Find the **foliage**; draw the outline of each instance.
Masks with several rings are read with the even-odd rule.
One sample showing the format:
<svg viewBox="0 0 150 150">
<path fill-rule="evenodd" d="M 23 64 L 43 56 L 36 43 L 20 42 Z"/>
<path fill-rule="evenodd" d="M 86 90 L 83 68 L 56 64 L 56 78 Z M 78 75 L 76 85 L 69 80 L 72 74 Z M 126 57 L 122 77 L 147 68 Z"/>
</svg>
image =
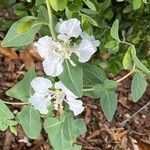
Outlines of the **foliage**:
<svg viewBox="0 0 150 150">
<path fill-rule="evenodd" d="M 150 38 L 149 33 L 150 25 L 149 27 L 150 4 L 147 0 L 105 0 L 101 1 L 95 0 L 61 0 L 61 2 L 58 0 L 29 0 L 16 3 L 13 1 L 1 1 L 4 7 L 12 6 L 15 14 L 21 19 L 12 24 L 1 44 L 5 47 L 22 47 L 27 45 L 33 43 L 36 35 L 44 36 L 48 35 L 52 37 L 54 41 L 58 41 L 54 27 L 60 19 L 66 20 L 72 18 L 77 18 L 81 23 L 81 28 L 87 33 L 93 36 L 102 43 L 101 44 L 97 51 L 89 62 L 83 63 L 79 62 L 78 57 L 71 58 L 75 63 L 74 67 L 69 59 L 63 61 L 63 72 L 57 77 L 50 77 L 52 82 L 60 80 L 74 95 L 80 98 L 83 96 L 99 99 L 102 109 L 108 121 L 112 120 L 117 108 L 117 93 L 116 93 L 118 81 L 111 80 L 106 76 L 110 73 L 114 74 L 122 69 L 128 70 L 133 76 L 131 87 L 131 94 L 134 102 L 137 102 L 142 96 L 146 89 L 147 85 L 146 79 L 150 74 L 149 59 L 145 59 L 149 56 L 149 46 Z M 29 98 L 34 94 L 31 84 L 32 80 L 36 77 L 35 68 L 30 68 L 24 78 L 13 87 L 6 92 L 7 95 L 26 103 L 18 115 L 15 117 L 1 99 L 0 102 L 0 130 L 4 131 L 9 127 L 12 132 L 16 134 L 15 127 L 14 127 L 18 122 L 22 127 L 29 138 L 34 139 L 38 138 L 43 127 L 47 134 L 52 145 L 55 150 L 60 150 L 64 149 L 73 150 L 81 149 L 81 147 L 74 144 L 78 136 L 86 132 L 86 127 L 84 121 L 78 118 L 74 119 L 72 114 L 67 107 L 64 107 L 64 112 L 57 110 L 60 114 L 54 113 L 54 106 L 50 106 L 48 114 L 42 115 L 28 102 Z M 75 46 L 82 40 L 73 40 L 71 44 Z"/>
</svg>

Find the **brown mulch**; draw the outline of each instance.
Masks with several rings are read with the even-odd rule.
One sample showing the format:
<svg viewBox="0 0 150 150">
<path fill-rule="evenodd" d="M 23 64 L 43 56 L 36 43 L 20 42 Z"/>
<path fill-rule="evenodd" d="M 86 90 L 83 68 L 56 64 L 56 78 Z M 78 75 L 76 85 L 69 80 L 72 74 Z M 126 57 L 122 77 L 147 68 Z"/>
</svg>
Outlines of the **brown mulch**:
<svg viewBox="0 0 150 150">
<path fill-rule="evenodd" d="M 130 117 L 149 102 L 150 94 L 150 85 L 144 95 L 139 102 L 133 103 L 131 99 L 130 88 L 132 76 L 121 82 L 118 86 L 118 107 L 114 117 L 113 121 L 109 122 L 106 120 L 99 104 L 99 100 L 95 100 L 85 97 L 83 99 L 85 107 L 85 110 L 80 117 L 84 118 L 88 129 L 85 135 L 78 138 L 77 143 L 83 146 L 83 150 L 150 150 L 150 106 L 146 107 L 133 117 L 127 122 L 123 122 Z M 27 68 L 32 65 L 35 65 L 38 76 L 43 74 L 40 58 L 33 51 L 33 50 L 16 53 L 12 50 L 8 49 L 4 49 L 0 46 L 0 98 L 7 101 L 7 100 L 11 101 L 13 99 L 6 96 L 5 92 L 23 78 Z M 42 133 L 40 138 L 36 140 L 29 140 L 29 139 L 22 141 L 25 136 L 25 134 L 19 125 L 17 128 L 18 136 L 13 135 L 8 131 L 4 132 L 0 132 L 0 149 L 9 150 L 7 149 L 16 150 L 52 150 L 49 144 L 46 136 L 44 132 Z M 117 75 L 114 79 L 120 78 L 128 72 L 124 71 Z M 15 111 L 19 109 L 18 106 L 10 106 L 10 109 L 15 110 Z"/>
</svg>

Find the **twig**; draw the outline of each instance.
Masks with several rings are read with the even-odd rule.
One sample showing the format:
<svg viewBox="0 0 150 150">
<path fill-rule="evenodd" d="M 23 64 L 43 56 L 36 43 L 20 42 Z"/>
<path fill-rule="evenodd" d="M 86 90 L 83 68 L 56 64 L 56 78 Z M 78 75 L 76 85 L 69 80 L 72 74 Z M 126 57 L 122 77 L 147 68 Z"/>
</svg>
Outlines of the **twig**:
<svg viewBox="0 0 150 150">
<path fill-rule="evenodd" d="M 8 129 L 5 134 L 5 139 L 3 147 L 3 150 L 10 150 L 10 147 L 12 139 L 12 134 Z"/>
<path fill-rule="evenodd" d="M 30 104 L 28 102 L 24 103 L 18 102 L 8 102 L 3 100 L 4 103 L 10 105 L 25 105 Z"/>
<path fill-rule="evenodd" d="M 121 78 L 115 81 L 118 83 L 122 81 L 131 75 L 135 70 L 135 63 L 131 71 L 127 74 Z"/>
<path fill-rule="evenodd" d="M 121 128 L 130 120 L 135 116 L 149 105 L 150 105 L 150 102 L 149 102 L 141 108 L 131 116 L 121 123 L 120 122 Z"/>
</svg>

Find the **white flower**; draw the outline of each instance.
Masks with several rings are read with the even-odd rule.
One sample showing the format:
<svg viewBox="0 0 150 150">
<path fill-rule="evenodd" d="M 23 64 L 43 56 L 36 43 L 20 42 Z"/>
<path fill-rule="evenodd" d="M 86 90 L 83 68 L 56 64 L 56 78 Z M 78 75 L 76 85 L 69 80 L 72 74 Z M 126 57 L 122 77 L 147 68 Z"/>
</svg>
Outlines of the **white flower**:
<svg viewBox="0 0 150 150">
<path fill-rule="evenodd" d="M 51 104 L 50 99 L 51 101 L 51 93 L 49 92 L 49 88 L 53 87 L 52 86 L 52 85 L 51 81 L 45 78 L 41 77 L 36 77 L 36 78 L 32 80 L 31 85 L 35 92 L 34 95 L 29 98 L 29 101 L 35 108 L 36 109 L 42 114 L 47 114 L 48 112 L 48 111 L 47 107 Z"/>
<path fill-rule="evenodd" d="M 80 25 L 80 21 L 74 18 L 75 19 L 70 19 L 66 21 L 62 21 L 62 19 L 56 26 L 59 33 L 57 37 L 58 37 L 58 39 L 62 41 L 58 42 L 54 42 L 51 37 L 47 36 L 41 38 L 34 44 L 37 48 L 37 50 L 40 56 L 44 59 L 43 63 L 43 67 L 46 74 L 53 77 L 60 75 L 63 71 L 63 65 L 64 59 L 65 59 L 69 60 L 72 65 L 75 66 L 75 64 L 71 59 L 72 53 L 74 53 L 79 57 L 79 61 L 81 62 L 85 62 L 89 60 L 94 53 L 96 52 L 97 48 L 99 45 L 100 44 L 99 41 L 95 40 L 94 36 L 90 36 L 82 31 Z M 80 35 L 82 38 L 82 40 L 80 44 L 79 45 L 73 44 L 71 43 L 71 39 L 72 37 L 77 38 L 79 37 Z"/>
<path fill-rule="evenodd" d="M 62 90 L 62 91 L 64 95 L 63 99 L 64 99 L 65 102 L 69 104 L 70 111 L 71 110 L 72 110 L 75 116 L 79 114 L 84 110 L 83 103 L 81 100 L 77 100 L 77 96 L 73 94 L 70 90 L 63 85 L 61 81 L 57 82 L 55 84 L 55 89 Z M 62 105 L 61 103 L 60 105 Z"/>
<path fill-rule="evenodd" d="M 44 70 L 46 74 L 53 77 L 57 76 L 63 72 L 63 67 L 62 65 L 63 61 L 61 55 L 54 50 L 56 50 L 61 46 L 58 42 L 54 42 L 51 37 L 47 36 L 41 38 L 38 40 L 39 41 L 33 44 L 37 47 L 37 50 L 39 54 L 43 59 L 44 57 L 43 66 Z"/>
<path fill-rule="evenodd" d="M 82 40 L 79 46 L 75 48 L 75 53 L 78 55 L 80 63 L 81 62 L 87 62 L 91 57 L 97 50 L 97 48 L 100 44 L 101 43 L 97 40 L 95 40 L 94 36 L 90 36 L 86 33 L 84 32 L 81 34 Z"/>
<path fill-rule="evenodd" d="M 66 21 L 61 21 L 58 25 L 58 31 L 60 34 L 58 35 L 58 39 L 65 41 L 69 40 L 71 37 L 75 37 L 76 38 L 80 35 L 82 31 L 80 25 L 80 21 L 75 18 L 71 19 L 70 19 Z"/>
<path fill-rule="evenodd" d="M 82 100 L 77 100 L 77 96 L 75 95 L 68 89 L 63 85 L 61 81 L 55 83 L 54 85 L 54 89 L 50 89 L 52 88 L 52 84 L 51 81 L 45 78 L 41 77 L 36 77 L 36 78 L 32 80 L 31 85 L 35 92 L 34 95 L 29 98 L 29 101 L 34 107 L 36 109 L 42 114 L 46 114 L 48 113 L 48 109 L 47 107 L 52 103 L 51 101 L 53 98 L 53 101 L 55 109 L 56 110 L 62 111 L 63 107 L 63 102 L 66 102 L 69 106 L 70 110 L 72 110 L 75 116 L 76 115 L 80 114 L 84 109 Z"/>
</svg>

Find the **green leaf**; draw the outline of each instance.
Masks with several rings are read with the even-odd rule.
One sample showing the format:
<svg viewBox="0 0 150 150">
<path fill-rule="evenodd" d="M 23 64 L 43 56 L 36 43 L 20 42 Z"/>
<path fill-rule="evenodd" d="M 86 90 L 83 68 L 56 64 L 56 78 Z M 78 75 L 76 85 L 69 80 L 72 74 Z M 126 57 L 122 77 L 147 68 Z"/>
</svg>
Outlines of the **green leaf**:
<svg viewBox="0 0 150 150">
<path fill-rule="evenodd" d="M 146 0 L 142 0 L 143 2 L 143 3 L 147 4 L 149 2 Z"/>
<path fill-rule="evenodd" d="M 71 19 L 73 14 L 67 7 L 65 10 L 65 14 L 68 19 Z"/>
<path fill-rule="evenodd" d="M 8 119 L 13 119 L 14 117 L 13 113 L 12 113 L 2 100 L 0 100 L 0 118 L 2 119 L 3 118 L 7 120 Z"/>
<path fill-rule="evenodd" d="M 114 92 L 104 91 L 106 92 L 102 93 L 100 102 L 101 104 L 101 106 L 106 118 L 107 118 L 108 121 L 111 121 L 114 115 L 117 108 L 117 94 Z"/>
<path fill-rule="evenodd" d="M 136 67 L 138 68 L 145 73 L 149 75 L 150 74 L 150 70 L 138 59 L 136 55 L 136 51 L 134 46 L 129 47 L 131 48 L 131 55 Z"/>
<path fill-rule="evenodd" d="M 13 119 L 14 117 L 13 113 L 12 113 L 2 100 L 0 98 L 0 129 L 1 131 L 5 131 L 8 127 L 9 126 L 9 122 L 12 122 L 10 121 L 15 122 L 13 120 L 9 120 L 9 119 Z"/>
<path fill-rule="evenodd" d="M 38 17 L 40 20 L 46 22 L 44 23 L 48 23 L 48 19 L 49 21 L 48 16 L 48 11 L 47 10 L 44 6 L 40 6 L 39 8 Z M 49 35 L 51 35 L 49 28 L 46 24 L 44 25 L 42 25 L 42 27 L 39 31 L 38 33 L 42 36 Z"/>
<path fill-rule="evenodd" d="M 28 12 L 26 11 L 28 11 L 26 7 L 25 7 L 23 3 L 18 3 L 13 6 L 14 13 L 18 16 L 27 16 L 28 14 Z"/>
<path fill-rule="evenodd" d="M 102 83 L 105 79 L 106 81 L 106 77 L 105 73 L 101 68 L 91 64 L 87 63 L 88 64 L 84 64 L 83 67 L 83 79 L 84 85 L 94 85 L 100 83 Z"/>
<path fill-rule="evenodd" d="M 64 114 L 66 115 L 65 120 L 63 124 L 63 135 L 64 135 L 66 140 L 72 140 L 73 143 L 74 139 L 76 139 L 76 136 L 77 138 L 80 134 L 84 134 L 86 131 L 86 127 L 84 121 L 82 119 L 78 119 L 74 120 L 73 118 L 74 117 L 68 114 Z"/>
<path fill-rule="evenodd" d="M 41 130 L 41 124 L 40 115 L 38 111 L 36 110 L 31 106 L 25 106 L 22 110 L 18 117 L 19 118 L 19 122 L 23 128 L 28 137 L 32 139 L 37 139 L 39 137 Z"/>
<path fill-rule="evenodd" d="M 29 97 L 32 95 L 33 91 L 31 86 L 31 82 L 36 76 L 35 70 L 34 68 L 30 68 L 24 77 L 23 80 L 22 80 L 19 82 L 13 87 L 6 92 L 7 97 L 8 96 L 12 96 L 11 97 L 15 98 L 24 102 L 27 102 Z"/>
<path fill-rule="evenodd" d="M 8 126 L 7 121 L 6 119 L 0 119 L 0 131 L 4 131 L 7 130 Z"/>
<path fill-rule="evenodd" d="M 94 4 L 89 0 L 83 0 L 86 5 L 92 10 L 96 10 L 96 8 Z"/>
<path fill-rule="evenodd" d="M 64 10 L 67 6 L 67 0 L 49 0 L 51 7 L 56 11 L 60 10 L 60 11 Z"/>
<path fill-rule="evenodd" d="M 77 12 L 81 10 L 82 8 L 83 3 L 82 2 L 81 0 L 73 0 L 72 2 L 68 7 L 69 10 L 74 13 L 75 12 Z"/>
<path fill-rule="evenodd" d="M 123 58 L 123 68 L 125 69 L 129 69 L 132 63 L 131 51 L 130 47 L 129 47 Z"/>
<path fill-rule="evenodd" d="M 83 69 L 82 65 L 80 65 L 72 66 L 69 61 L 65 60 L 64 64 L 63 65 L 64 69 L 62 74 L 58 76 L 60 77 L 59 78 L 65 86 L 69 89 L 77 96 L 81 97 L 83 94 L 83 90 L 82 92 L 83 86 Z"/>
<path fill-rule="evenodd" d="M 45 3 L 45 0 L 36 0 L 35 5 L 38 6 L 39 6 Z"/>
<path fill-rule="evenodd" d="M 3 40 L 1 44 L 3 45 L 1 46 L 8 47 L 15 47 L 24 46 L 29 44 L 33 42 L 35 35 L 39 30 L 40 29 L 40 25 L 34 27 L 29 29 L 28 31 L 24 33 L 25 32 L 18 32 L 18 28 L 20 24 L 20 23 L 25 22 L 36 18 L 31 16 L 27 16 L 18 21 L 13 24 L 10 28 L 8 32 Z"/>
<path fill-rule="evenodd" d="M 93 28 L 91 24 L 87 21 L 84 21 L 82 24 L 83 30 L 90 35 L 94 34 L 93 33 Z"/>
<path fill-rule="evenodd" d="M 76 120 L 78 119 L 74 120 L 73 116 L 70 115 L 66 113 L 64 113 L 63 116 L 62 116 L 55 118 L 48 117 L 44 122 L 44 127 L 46 131 L 47 132 L 51 143 L 54 149 L 59 150 L 76 150 L 77 148 L 74 144 L 76 140 L 76 139 L 80 134 L 84 134 L 86 132 L 86 128 L 85 124 L 82 119 Z"/>
<path fill-rule="evenodd" d="M 119 42 L 117 40 L 116 43 L 115 47 L 109 48 L 108 47 L 108 52 L 111 54 L 116 53 L 119 49 Z"/>
<path fill-rule="evenodd" d="M 91 17 L 84 14 L 81 14 L 80 12 L 81 18 L 82 16 L 82 20 L 83 22 L 88 21 L 91 25 L 95 26 L 98 26 L 97 22 Z"/>
<path fill-rule="evenodd" d="M 111 28 L 110 33 L 112 37 L 113 38 L 117 41 L 120 42 L 119 35 L 118 36 L 119 26 L 119 21 L 120 20 L 116 19 L 113 24 Z"/>
<path fill-rule="evenodd" d="M 142 4 L 142 0 L 133 0 L 133 6 L 134 10 L 135 10 L 140 8 Z"/>
<path fill-rule="evenodd" d="M 105 48 L 110 49 L 114 48 L 116 45 L 116 41 L 114 40 L 112 40 L 108 42 L 104 45 Z"/>
<path fill-rule="evenodd" d="M 85 94 L 83 95 L 88 96 L 92 98 L 97 98 L 101 97 L 103 93 L 108 91 L 112 92 L 116 90 L 117 89 L 117 85 L 116 81 L 110 80 L 105 80 L 103 83 L 99 84 L 98 84 L 91 86 L 91 91 L 89 90 L 88 92 L 88 90 L 83 93 Z M 90 87 L 89 88 L 90 90 Z"/>
<path fill-rule="evenodd" d="M 140 73 L 136 73 L 133 78 L 131 86 L 131 94 L 133 98 L 133 101 L 136 102 L 141 98 L 146 89 L 147 85 L 147 83 L 145 79 Z"/>
<path fill-rule="evenodd" d="M 47 10 L 44 6 L 40 6 L 39 8 L 38 17 L 41 21 L 42 20 L 46 22 L 48 22 L 48 14 Z"/>
<path fill-rule="evenodd" d="M 12 126 L 9 126 L 10 131 L 17 136 L 17 132 L 16 127 Z"/>
</svg>

